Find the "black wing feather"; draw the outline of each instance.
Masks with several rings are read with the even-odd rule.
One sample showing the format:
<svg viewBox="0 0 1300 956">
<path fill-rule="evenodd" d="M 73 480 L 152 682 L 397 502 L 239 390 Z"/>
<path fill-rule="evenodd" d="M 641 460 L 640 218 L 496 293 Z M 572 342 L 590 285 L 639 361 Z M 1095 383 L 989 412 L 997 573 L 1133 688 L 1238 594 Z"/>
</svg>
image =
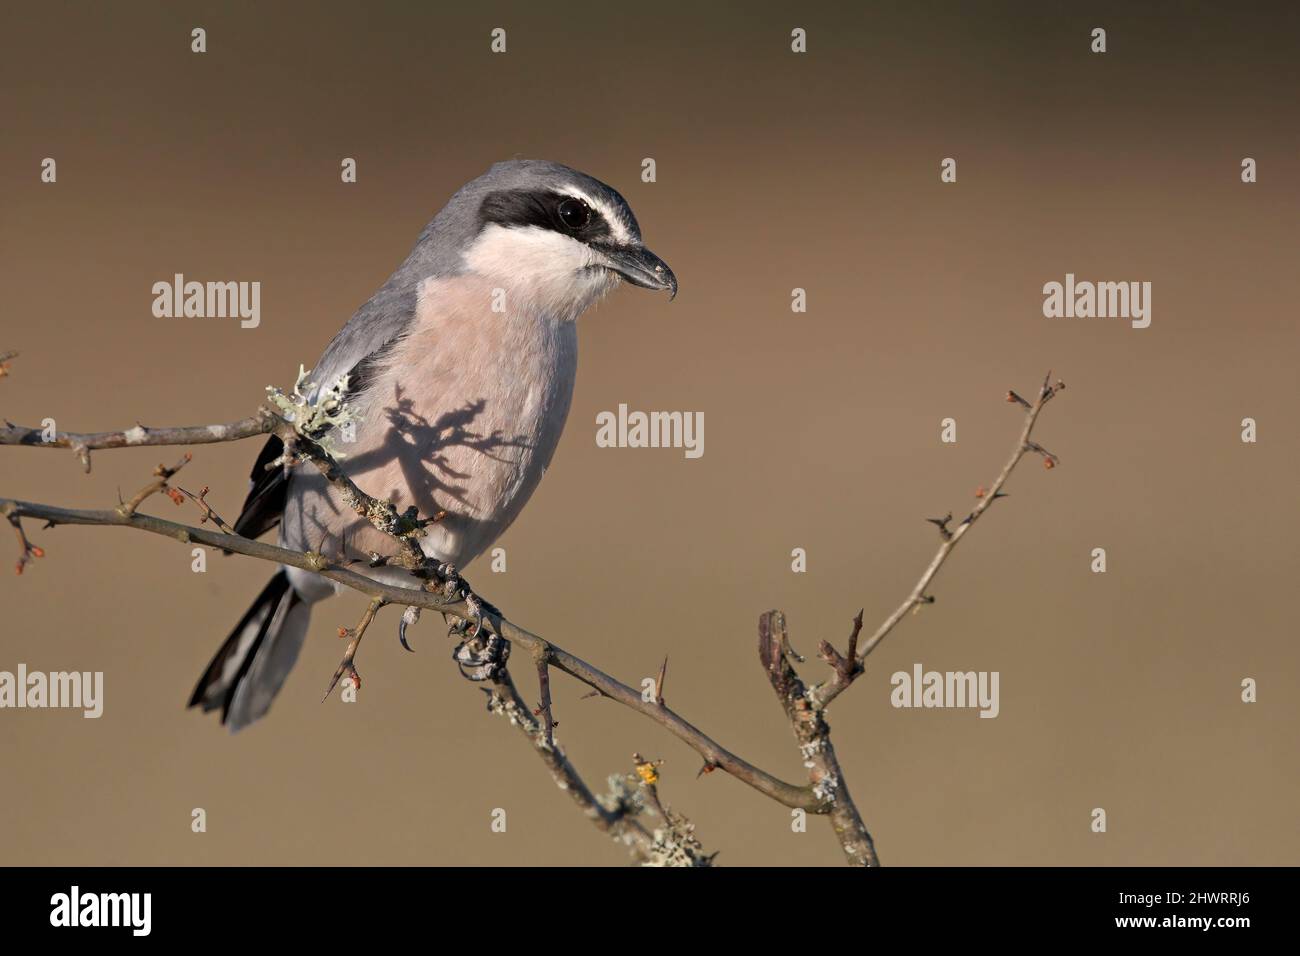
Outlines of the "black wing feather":
<svg viewBox="0 0 1300 956">
<path fill-rule="evenodd" d="M 268 470 L 267 466 L 281 457 L 284 449 L 282 440 L 277 436 L 271 436 L 263 448 L 250 473 L 251 486 L 234 529 L 237 534 L 245 537 L 256 538 L 279 525 L 286 504 L 288 483 L 284 467 L 275 467 Z M 355 364 L 349 373 L 348 388 L 343 397 L 345 401 L 356 399 L 369 388 L 382 360 L 388 356 L 399 339 L 395 338 L 387 342 Z"/>
<path fill-rule="evenodd" d="M 243 537 L 256 538 L 279 525 L 286 504 L 287 486 L 285 471 L 282 467 L 266 468 L 283 455 L 284 448 L 282 440 L 273 434 L 267 441 L 255 463 L 250 474 L 251 486 L 240 514 L 234 526 L 235 532 Z"/>
</svg>

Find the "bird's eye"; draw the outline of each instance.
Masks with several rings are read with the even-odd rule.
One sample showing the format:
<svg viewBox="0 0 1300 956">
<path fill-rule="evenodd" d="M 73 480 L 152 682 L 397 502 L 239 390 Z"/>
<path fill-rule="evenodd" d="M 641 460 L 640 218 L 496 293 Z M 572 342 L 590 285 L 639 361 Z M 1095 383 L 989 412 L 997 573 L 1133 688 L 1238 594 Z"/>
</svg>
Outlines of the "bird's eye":
<svg viewBox="0 0 1300 956">
<path fill-rule="evenodd" d="M 562 223 L 568 228 L 576 231 L 587 225 L 590 219 L 591 212 L 588 206 L 580 200 L 570 198 L 562 201 L 557 208 L 557 213 Z"/>
</svg>

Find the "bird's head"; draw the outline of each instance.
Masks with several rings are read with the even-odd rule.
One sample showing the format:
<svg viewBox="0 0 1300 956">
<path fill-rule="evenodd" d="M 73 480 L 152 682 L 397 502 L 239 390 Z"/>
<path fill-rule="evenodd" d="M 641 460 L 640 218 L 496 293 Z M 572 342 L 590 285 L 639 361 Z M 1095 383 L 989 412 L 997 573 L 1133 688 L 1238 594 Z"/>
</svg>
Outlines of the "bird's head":
<svg viewBox="0 0 1300 956">
<path fill-rule="evenodd" d="M 457 207 L 464 226 L 461 269 L 481 276 L 551 314 L 573 319 L 621 280 L 640 287 L 677 294 L 677 279 L 666 263 L 644 246 L 637 220 L 622 195 L 604 183 L 563 165 L 543 161 L 523 160 L 495 164 L 487 173 L 463 187 L 447 208 Z"/>
</svg>

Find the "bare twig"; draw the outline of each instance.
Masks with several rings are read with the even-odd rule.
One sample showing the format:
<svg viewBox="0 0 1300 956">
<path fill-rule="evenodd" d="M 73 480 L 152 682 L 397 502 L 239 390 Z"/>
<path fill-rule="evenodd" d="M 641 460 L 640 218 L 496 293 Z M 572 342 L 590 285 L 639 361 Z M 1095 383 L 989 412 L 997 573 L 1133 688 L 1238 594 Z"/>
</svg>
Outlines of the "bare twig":
<svg viewBox="0 0 1300 956">
<path fill-rule="evenodd" d="M 16 566 L 15 573 L 21 576 L 26 565 L 33 559 L 44 557 L 45 553 L 41 547 L 34 545 L 29 541 L 18 517 L 6 510 L 6 517 L 14 530 L 20 546 L 20 554 Z"/>
<path fill-rule="evenodd" d="M 210 489 L 205 485 L 197 496 L 176 485 L 175 491 L 195 502 L 201 511 L 200 524 L 203 524 L 210 520 L 223 531 L 229 534 L 236 534 L 234 527 L 225 521 L 210 505 L 205 499 Z"/>
<path fill-rule="evenodd" d="M 153 472 L 155 479 L 140 489 L 129 501 L 119 504 L 117 511 L 126 517 L 131 516 L 146 499 L 159 492 L 170 493 L 168 480 L 186 464 L 192 460 L 192 454 L 186 453 L 184 457 L 170 468 L 160 463 Z"/>
<path fill-rule="evenodd" d="M 829 641 L 821 641 L 819 647 L 819 657 L 831 666 L 836 675 L 836 680 L 847 686 L 863 669 L 861 661 L 857 657 L 857 643 L 863 623 L 863 612 L 861 608 L 853 620 L 853 625 L 848 642 L 848 653 L 842 656 Z"/>
<path fill-rule="evenodd" d="M 1028 409 L 1012 453 L 991 485 L 976 492 L 977 504 L 952 532 L 946 527 L 952 516 L 941 519 L 927 519 L 939 526 L 942 541 L 936 553 L 907 597 L 885 620 L 866 641 L 857 660 L 865 659 L 909 612 L 923 605 L 934 603 L 934 597 L 925 592 L 956 546 L 995 500 L 1006 496 L 1001 489 L 1026 453 L 1033 452 L 1043 456 L 1045 466 L 1052 469 L 1060 460 L 1029 439 L 1035 424 L 1045 405 L 1065 388 L 1064 382 L 1052 383 L 1049 371 L 1032 405 L 1013 391 L 1008 392 L 1008 401 Z M 815 707 L 822 709 L 847 688 L 863 669 L 838 666 L 831 659 L 835 672 L 831 680 L 810 690 L 810 699 Z"/>
<path fill-rule="evenodd" d="M 380 597 L 374 597 L 365 610 L 356 628 L 339 628 L 339 637 L 348 639 L 343 657 L 322 699 L 322 703 L 327 699 L 345 673 L 352 679 L 354 689 L 360 689 L 361 680 L 354 663 L 357 650 L 364 635 L 379 609 L 388 603 Z"/>
<path fill-rule="evenodd" d="M 48 441 L 44 440 L 44 429 L 21 426 L 6 422 L 0 425 L 0 445 L 18 445 L 47 448 L 68 448 L 74 450 L 88 474 L 91 469 L 90 454 L 91 450 L 131 447 L 223 443 L 269 433 L 277 420 L 260 411 L 253 416 L 228 424 L 158 428 L 152 428 L 137 424 L 133 429 L 95 433 L 58 432 Z"/>
</svg>

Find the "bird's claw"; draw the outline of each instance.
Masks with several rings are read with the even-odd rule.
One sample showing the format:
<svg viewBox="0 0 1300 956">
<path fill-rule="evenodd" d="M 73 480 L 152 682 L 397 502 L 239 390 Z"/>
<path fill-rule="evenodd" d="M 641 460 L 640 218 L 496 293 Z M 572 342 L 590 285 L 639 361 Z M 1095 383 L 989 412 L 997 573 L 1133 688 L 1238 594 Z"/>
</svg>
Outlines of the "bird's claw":
<svg viewBox="0 0 1300 956">
<path fill-rule="evenodd" d="M 411 605 L 407 607 L 402 615 L 399 624 L 399 640 L 403 648 L 412 653 L 413 649 L 407 641 L 406 636 L 407 627 L 418 622 L 420 615 L 420 607 Z"/>
<path fill-rule="evenodd" d="M 486 631 L 482 637 L 476 634 L 457 645 L 452 656 L 456 662 L 461 674 L 465 679 L 476 682 L 491 680 L 504 668 L 509 656 L 509 644 L 498 636 Z"/>
<path fill-rule="evenodd" d="M 468 583 L 451 563 L 438 565 L 437 571 L 442 580 L 443 595 L 451 600 L 460 599 L 464 601 L 468 614 L 468 619 L 450 616 L 449 636 L 461 638 L 451 654 L 464 678 L 477 682 L 491 680 L 504 669 L 509 655 L 509 643 L 492 631 L 488 624 L 489 616 L 500 616 L 500 612 L 493 606 L 476 595 Z"/>
<path fill-rule="evenodd" d="M 484 621 L 484 609 L 481 602 L 471 594 L 466 597 L 467 604 L 474 617 L 473 622 L 459 619 L 451 626 L 450 634 L 463 638 L 451 654 L 463 677 L 476 682 L 491 680 L 504 669 L 509 656 L 509 643 L 486 627 Z"/>
</svg>

